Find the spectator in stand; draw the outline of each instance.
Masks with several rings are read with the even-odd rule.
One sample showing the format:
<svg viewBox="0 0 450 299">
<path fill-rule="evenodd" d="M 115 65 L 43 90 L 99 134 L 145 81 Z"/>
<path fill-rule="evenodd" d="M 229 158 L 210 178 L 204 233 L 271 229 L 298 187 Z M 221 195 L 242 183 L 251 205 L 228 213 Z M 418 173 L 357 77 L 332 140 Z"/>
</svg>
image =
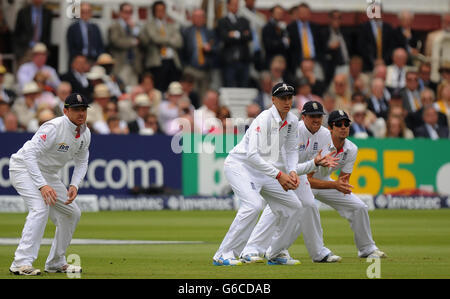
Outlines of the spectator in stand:
<svg viewBox="0 0 450 299">
<path fill-rule="evenodd" d="M 448 123 L 450 126 L 450 83 L 443 86 L 441 92 L 441 96 L 435 104 L 436 109 L 447 116 Z"/>
<path fill-rule="evenodd" d="M 414 136 L 413 132 L 406 127 L 404 119 L 400 117 L 396 116 L 389 116 L 387 121 L 386 124 L 386 136 L 384 137 L 391 138 L 397 138 L 412 139 L 415 137 Z"/>
<path fill-rule="evenodd" d="M 329 94 L 336 99 L 336 109 L 347 111 L 350 111 L 351 103 L 351 93 L 348 82 L 346 74 L 341 73 L 335 75 L 331 87 L 330 85 Z"/>
<path fill-rule="evenodd" d="M 138 37 L 140 30 L 139 26 L 136 25 L 133 16 L 133 6 L 127 2 L 120 3 L 119 14 L 119 19 L 112 24 L 109 28 L 109 48 L 111 56 L 114 58 L 115 63 L 113 72 L 123 81 L 126 86 L 132 86 L 137 84 L 138 77 L 142 70 L 141 54 L 139 48 L 139 42 Z"/>
<path fill-rule="evenodd" d="M 133 121 L 128 123 L 128 128 L 130 133 L 138 134 L 139 133 L 143 130 L 145 129 L 145 118 L 150 112 L 151 107 L 152 103 L 151 103 L 150 99 L 146 93 L 143 93 L 136 96 L 134 101 L 134 105 L 136 112 L 137 118 Z"/>
<path fill-rule="evenodd" d="M 367 108 L 365 104 L 357 103 L 356 104 L 352 106 L 351 111 L 352 118 L 352 122 L 350 126 L 350 131 L 349 136 L 352 136 L 356 138 L 363 138 L 372 137 L 373 135 L 372 131 L 370 130 L 366 121 L 367 112 Z"/>
<path fill-rule="evenodd" d="M 441 29 L 428 33 L 426 40 L 425 51 L 425 56 L 429 57 L 432 65 L 431 79 L 435 82 L 439 82 L 439 68 L 442 63 L 446 60 L 448 60 L 449 47 L 450 33 L 450 12 L 447 12 L 442 15 L 441 24 Z"/>
<path fill-rule="evenodd" d="M 360 26 L 360 34 L 358 40 L 358 51 L 363 59 L 364 63 L 363 71 L 367 72 L 371 72 L 379 61 L 383 60 L 386 65 L 390 65 L 391 63 L 392 53 L 395 46 L 395 38 L 392 26 L 385 22 L 380 18 L 373 18 Z M 382 16 L 381 5 L 377 8 L 382 18 Z"/>
<path fill-rule="evenodd" d="M 296 14 L 297 18 L 292 21 L 287 27 L 290 42 L 288 58 L 291 73 L 295 74 L 297 67 L 306 59 L 311 59 L 322 63 L 322 52 L 325 47 L 323 44 L 319 26 L 311 22 L 311 10 L 308 4 L 302 3 L 296 7 Z"/>
<path fill-rule="evenodd" d="M 173 119 L 168 122 L 166 127 L 167 129 L 166 134 L 171 135 L 182 133 L 188 133 L 201 132 L 201 128 L 196 127 L 195 120 L 194 122 L 193 107 L 189 101 L 186 97 L 181 97 L 177 102 L 177 117 Z"/>
<path fill-rule="evenodd" d="M 317 96 L 321 97 L 325 91 L 327 87 L 324 81 L 319 78 L 317 73 L 316 64 L 314 60 L 310 59 L 303 59 L 301 63 L 300 64 L 300 72 L 297 76 L 297 78 L 299 78 L 303 77 L 307 79 L 311 88 L 312 93 Z"/>
<path fill-rule="evenodd" d="M 260 106 L 254 103 L 248 104 L 246 108 L 247 118 L 253 119 L 257 117 L 263 110 L 261 110 Z"/>
<path fill-rule="evenodd" d="M 145 117 L 145 128 L 141 130 L 140 130 L 139 134 L 143 135 L 147 135 L 164 134 L 161 130 L 159 126 L 157 115 L 150 113 Z"/>
<path fill-rule="evenodd" d="M 450 60 L 447 60 L 446 62 L 445 60 L 439 69 L 439 72 L 441 76 L 441 80 L 437 88 L 437 97 L 439 100 L 442 96 L 442 89 L 444 85 L 446 85 L 450 84 Z"/>
<path fill-rule="evenodd" d="M 378 64 L 374 69 L 372 73 L 373 78 L 371 79 L 379 78 L 383 80 L 383 82 L 386 82 L 387 70 L 387 66 L 383 64 Z M 387 87 L 385 85 L 384 92 L 383 91 L 385 98 L 389 101 L 391 97 L 391 93 Z M 368 95 L 369 93 L 365 94 Z"/>
<path fill-rule="evenodd" d="M 265 67 L 269 69 L 271 61 L 275 56 L 280 55 L 284 57 L 288 57 L 289 42 L 289 38 L 288 33 L 286 29 L 286 24 L 283 20 L 285 11 L 281 5 L 276 5 L 270 9 L 271 16 L 269 20 L 262 30 L 262 37 L 263 45 L 265 52 Z"/>
<path fill-rule="evenodd" d="M 113 98 L 117 100 L 122 96 L 124 88 L 125 88 L 123 83 L 121 79 L 113 73 L 113 70 L 115 62 L 111 55 L 107 53 L 102 53 L 97 59 L 96 64 L 104 69 L 104 75 L 102 76 L 102 80 L 108 87 Z"/>
<path fill-rule="evenodd" d="M 33 118 L 29 123 L 26 130 L 28 132 L 35 133 L 43 123 L 52 119 L 56 117 L 52 109 L 44 105 L 39 105 L 36 114 L 36 118 Z"/>
<path fill-rule="evenodd" d="M 125 94 L 120 98 L 118 102 L 119 112 L 119 116 L 120 118 L 128 123 L 136 119 L 137 117 L 136 112 L 134 108 L 134 103 L 136 96 L 140 94 L 145 92 L 144 88 L 141 85 L 137 85 L 132 87 L 130 92 L 126 94 Z"/>
<path fill-rule="evenodd" d="M 371 111 L 375 114 L 377 118 L 382 118 L 386 121 L 389 106 L 384 94 L 384 84 L 383 80 L 379 78 L 372 79 L 371 92 L 371 97 L 367 100 L 368 108 Z"/>
<path fill-rule="evenodd" d="M 363 61 L 361 57 L 356 55 L 352 56 L 349 62 L 349 69 L 348 73 L 349 87 L 352 93 L 355 92 L 361 92 L 365 94 L 369 94 L 370 79 L 368 75 L 363 72 Z"/>
<path fill-rule="evenodd" d="M 6 68 L 2 65 L 0 63 L 0 96 L 5 102 L 10 104 L 11 105 L 14 101 L 16 97 L 16 95 L 14 91 L 10 89 L 5 88 L 3 82 L 4 82 L 5 74 L 7 74 L 7 72 Z"/>
<path fill-rule="evenodd" d="M 405 119 L 406 125 L 413 131 L 424 124 L 423 118 L 424 106 L 435 105 L 435 93 L 430 89 L 424 89 L 420 94 L 421 102 L 423 105 L 421 108 L 414 112 L 409 112 Z M 438 125 L 443 127 L 448 126 L 447 116 L 434 106 L 437 111 L 438 117 Z"/>
<path fill-rule="evenodd" d="M 208 90 L 205 94 L 202 100 L 202 106 L 194 112 L 194 118 L 197 127 L 201 129 L 201 133 L 206 134 L 221 126 L 217 123 L 216 123 L 218 111 L 220 106 L 219 105 L 219 93 L 214 90 Z"/>
<path fill-rule="evenodd" d="M 182 32 L 183 40 L 183 49 L 184 73 L 190 74 L 194 79 L 194 90 L 199 94 L 200 98 L 210 86 L 211 78 L 211 69 L 216 66 L 215 56 L 217 55 L 218 47 L 214 31 L 211 30 L 206 27 L 206 20 L 205 11 L 199 8 L 194 10 L 192 13 L 192 26 L 188 27 Z M 200 103 L 196 103 L 191 97 L 191 102 L 197 109 Z"/>
<path fill-rule="evenodd" d="M 58 87 L 56 92 L 56 96 L 55 99 L 57 100 L 57 104 L 55 105 L 53 110 L 55 114 L 56 117 L 63 116 L 64 114 L 64 108 L 65 100 L 72 92 L 72 88 L 70 83 L 65 81 L 63 81 Z"/>
<path fill-rule="evenodd" d="M 10 112 L 10 105 L 1 98 L 1 95 L 0 97 L 0 132 L 4 132 L 5 131 L 4 120 L 5 115 Z"/>
<path fill-rule="evenodd" d="M 406 65 L 408 57 L 408 54 L 404 48 L 398 48 L 394 50 L 392 57 L 393 64 L 388 66 L 387 69 L 386 80 L 385 84 L 391 92 L 398 91 L 406 86 L 406 77 L 407 67 Z"/>
<path fill-rule="evenodd" d="M 265 110 L 271 107 L 272 105 L 272 89 L 273 85 L 272 82 L 272 78 L 269 72 L 268 71 L 264 71 L 260 73 L 260 79 L 259 90 L 257 95 L 255 99 L 253 99 L 253 102 L 259 105 L 261 111 Z"/>
<path fill-rule="evenodd" d="M 71 84 L 73 92 L 78 93 L 88 98 L 92 101 L 91 96 L 92 91 L 93 87 L 90 83 L 87 76 L 87 71 L 88 73 L 90 67 L 88 62 L 86 56 L 80 54 L 76 54 L 73 58 L 70 69 L 69 71 L 61 76 L 61 80 L 69 82 Z"/>
<path fill-rule="evenodd" d="M 421 63 L 418 70 L 419 80 L 419 87 L 420 91 L 424 90 L 425 88 L 429 88 L 433 90 L 435 92 L 437 92 L 437 85 L 435 82 L 431 81 L 431 64 L 428 62 L 424 62 L 422 63 Z"/>
<path fill-rule="evenodd" d="M 407 52 L 409 56 L 409 65 L 412 65 L 412 58 L 416 57 L 420 51 L 419 45 L 420 46 L 418 35 L 418 33 L 412 29 L 412 26 L 414 18 L 414 14 L 409 11 L 403 10 L 398 15 L 399 23 L 398 27 L 394 29 L 395 39 L 396 43 L 396 47 L 400 47 L 404 48 Z"/>
<path fill-rule="evenodd" d="M 443 126 L 438 124 L 438 114 L 436 110 L 433 105 L 427 105 L 429 106 L 424 106 L 423 111 L 423 115 L 422 115 L 424 123 L 423 125 L 415 129 L 414 133 L 415 137 L 420 137 L 429 138 L 435 140 L 441 138 L 449 138 L 449 126 Z"/>
<path fill-rule="evenodd" d="M 29 123 L 32 119 L 36 117 L 36 113 L 37 107 L 34 101 L 41 95 L 41 91 L 38 85 L 33 81 L 26 83 L 22 90 L 23 97 L 20 98 L 15 101 L 11 109 L 17 116 L 18 118 L 19 125 L 22 129 L 26 129 Z"/>
<path fill-rule="evenodd" d="M 14 52 L 19 66 L 29 60 L 30 54 L 30 49 L 34 48 L 38 43 L 42 43 L 50 48 L 52 19 L 52 12 L 44 7 L 44 0 L 32 0 L 30 5 L 25 6 L 24 8 L 20 9 L 17 15 L 13 38 L 14 42 Z"/>
<path fill-rule="evenodd" d="M 302 78 L 297 81 L 296 88 L 296 93 L 293 98 L 293 104 L 298 110 L 300 115 L 304 104 L 309 101 L 317 101 L 321 103 L 323 102 L 321 100 L 319 96 L 313 94 L 312 91 L 311 86 L 307 78 Z"/>
<path fill-rule="evenodd" d="M 53 92 L 53 89 L 45 84 L 46 76 L 43 72 L 39 71 L 40 72 L 37 72 L 34 78 L 34 82 L 38 83 L 39 88 L 41 91 L 41 95 L 37 98 L 35 102 L 36 106 L 43 104 L 52 109 L 54 108 L 57 103 L 57 101 Z"/>
<path fill-rule="evenodd" d="M 90 3 L 82 1 L 80 5 L 80 19 L 69 26 L 66 36 L 67 40 L 67 47 L 69 51 L 69 63 L 78 55 L 82 55 L 86 57 L 89 62 L 93 63 L 97 60 L 98 56 L 104 52 L 103 38 L 102 37 L 101 32 L 97 24 L 91 22 L 92 14 L 92 7 Z"/>
<path fill-rule="evenodd" d="M 287 65 L 286 60 L 283 56 L 279 55 L 278 55 L 274 57 L 273 58 L 271 62 L 269 71 L 272 79 L 272 84 L 273 86 L 277 84 L 278 83 L 285 82 L 289 84 L 294 85 L 295 80 L 290 74 L 287 69 Z"/>
<path fill-rule="evenodd" d="M 107 107 L 108 102 L 110 102 L 111 98 L 108 87 L 104 84 L 99 84 L 95 86 L 92 98 L 93 98 L 93 102 L 87 111 L 87 118 L 86 122 L 91 126 L 98 121 L 105 121 L 105 111 Z"/>
<path fill-rule="evenodd" d="M 11 31 L 4 17 L 4 13 L 2 7 L 0 7 L 0 53 L 12 53 L 12 47 L 11 43 L 12 37 Z"/>
<path fill-rule="evenodd" d="M 349 64 L 351 55 L 351 43 L 349 35 L 345 32 L 341 26 L 341 21 L 342 17 L 340 12 L 336 10 L 332 10 L 329 14 L 329 27 L 324 28 L 323 39 L 326 43 L 324 61 L 325 84 L 328 85 L 336 74 L 345 72 L 346 69 Z"/>
<path fill-rule="evenodd" d="M 46 75 L 46 84 L 50 86 L 55 90 L 60 83 L 59 76 L 54 68 L 46 64 L 48 56 L 48 51 L 46 46 L 42 43 L 37 43 L 32 50 L 32 57 L 30 62 L 25 63 L 20 66 L 17 72 L 17 80 L 19 85 L 19 89 L 22 89 L 26 83 L 31 82 L 38 71 L 43 71 Z"/>
<path fill-rule="evenodd" d="M 188 97 L 192 105 L 197 109 L 200 105 L 200 96 L 194 89 L 195 83 L 195 79 L 191 73 L 188 73 L 184 72 L 179 81 L 183 89 L 185 96 Z"/>
<path fill-rule="evenodd" d="M 406 74 L 406 86 L 400 92 L 403 99 L 403 105 L 405 109 L 409 112 L 414 112 L 420 109 L 422 106 L 421 98 L 419 88 L 419 82 L 418 73 L 415 71 L 408 71 Z"/>
<path fill-rule="evenodd" d="M 322 120 L 322 125 L 326 127 L 328 126 L 328 117 L 331 112 L 335 110 L 337 110 L 336 105 L 336 98 L 332 96 L 328 93 L 326 93 L 323 97 L 322 103 L 324 111 L 325 114 L 323 115 Z M 298 110 L 297 114 L 300 115 Z"/>
<path fill-rule="evenodd" d="M 227 0 L 227 8 L 228 12 L 226 16 L 218 20 L 217 30 L 218 38 L 222 44 L 222 47 L 220 53 L 221 68 L 224 87 L 249 87 L 249 72 L 251 56 L 250 58 L 249 44 L 252 39 L 252 35 L 249 22 L 247 19 L 238 15 L 239 5 L 239 0 Z"/>
<path fill-rule="evenodd" d="M 192 105 L 188 108 L 188 110 L 183 110 L 185 103 L 180 106 L 179 102 L 184 96 L 184 92 L 180 83 L 175 81 L 170 84 L 166 93 L 166 99 L 164 99 L 160 105 L 159 122 L 164 133 L 170 135 L 174 134 L 178 131 L 177 126 L 175 133 L 172 131 L 173 127 L 169 127 L 172 121 L 180 116 L 180 112 L 181 114 L 186 115 L 186 119 L 190 118 L 190 115 L 193 114 L 194 109 Z M 184 106 L 181 108 L 179 107 Z"/>
<path fill-rule="evenodd" d="M 151 112 L 156 115 L 160 114 L 159 113 L 159 108 L 162 101 L 162 95 L 161 91 L 155 88 L 154 83 L 154 76 L 149 72 L 144 72 L 140 79 L 140 85 L 139 85 L 147 95 L 151 103 Z"/>
<path fill-rule="evenodd" d="M 233 122 L 230 109 L 226 106 L 222 106 L 218 108 L 217 119 L 219 119 L 221 123 L 220 127 L 215 129 L 212 133 L 221 134 L 234 134 L 237 132 Z"/>
<path fill-rule="evenodd" d="M 146 23 L 140 33 L 139 38 L 141 45 L 144 49 L 144 58 L 146 71 L 150 71 L 154 76 L 156 88 L 163 92 L 167 90 L 169 83 L 180 79 L 182 67 L 180 58 L 178 52 L 183 48 L 183 39 L 181 33 L 177 24 L 172 22 L 166 15 L 166 4 L 162 1 L 155 1 L 152 6 L 152 12 L 153 18 Z"/>
<path fill-rule="evenodd" d="M 95 121 L 92 125 L 92 127 L 95 133 L 102 134 L 128 134 L 129 132 L 127 123 L 118 117 L 118 107 L 117 103 L 113 101 L 109 101 L 106 105 L 104 112 L 104 116 L 102 120 Z M 116 123 L 116 119 L 118 120 Z"/>
<path fill-rule="evenodd" d="M 245 6 L 240 10 L 239 14 L 245 18 L 249 21 L 252 39 L 249 44 L 251 61 L 250 72 L 250 76 L 257 80 L 260 71 L 264 70 L 264 56 L 262 40 L 262 29 L 267 23 L 267 18 L 265 14 L 257 10 L 255 6 L 256 0 L 244 0 Z"/>
<path fill-rule="evenodd" d="M 24 130 L 19 126 L 18 118 L 14 112 L 8 112 L 4 117 L 3 119 L 5 131 L 3 132 L 20 132 Z"/>
</svg>

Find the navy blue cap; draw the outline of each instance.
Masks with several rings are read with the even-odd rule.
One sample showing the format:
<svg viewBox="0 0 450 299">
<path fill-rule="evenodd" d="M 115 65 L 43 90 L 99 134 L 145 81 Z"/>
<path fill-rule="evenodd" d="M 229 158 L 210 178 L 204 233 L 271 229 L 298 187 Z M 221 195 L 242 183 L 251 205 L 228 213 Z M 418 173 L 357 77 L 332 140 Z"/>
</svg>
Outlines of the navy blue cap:
<svg viewBox="0 0 450 299">
<path fill-rule="evenodd" d="M 335 110 L 330 113 L 328 119 L 328 125 L 330 125 L 334 122 L 336 122 L 342 120 L 347 120 L 351 121 L 348 115 L 345 111 L 341 110 Z"/>
<path fill-rule="evenodd" d="M 322 104 L 320 102 L 316 101 L 308 101 L 303 105 L 301 113 L 303 114 L 301 115 L 316 115 L 320 114 L 321 115 L 325 115 Z"/>
<path fill-rule="evenodd" d="M 287 84 L 282 82 L 275 85 L 272 89 L 272 96 L 277 97 L 289 96 L 293 96 L 295 92 L 293 87 Z"/>
<path fill-rule="evenodd" d="M 76 93 L 72 93 L 72 94 L 68 96 L 65 100 L 65 102 L 64 107 L 66 108 L 81 107 L 81 106 L 85 107 L 89 107 L 89 105 L 88 101 L 86 97 L 80 94 Z"/>
</svg>

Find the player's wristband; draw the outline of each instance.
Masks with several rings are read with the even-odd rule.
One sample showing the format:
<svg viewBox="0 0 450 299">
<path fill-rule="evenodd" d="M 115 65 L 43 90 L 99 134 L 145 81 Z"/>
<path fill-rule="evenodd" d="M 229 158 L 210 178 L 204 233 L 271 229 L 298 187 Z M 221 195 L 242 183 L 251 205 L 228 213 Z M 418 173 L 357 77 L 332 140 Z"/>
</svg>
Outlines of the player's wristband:
<svg viewBox="0 0 450 299">
<path fill-rule="evenodd" d="M 277 180 L 281 177 L 282 173 L 282 171 L 279 171 L 279 172 L 276 177 Z"/>
</svg>

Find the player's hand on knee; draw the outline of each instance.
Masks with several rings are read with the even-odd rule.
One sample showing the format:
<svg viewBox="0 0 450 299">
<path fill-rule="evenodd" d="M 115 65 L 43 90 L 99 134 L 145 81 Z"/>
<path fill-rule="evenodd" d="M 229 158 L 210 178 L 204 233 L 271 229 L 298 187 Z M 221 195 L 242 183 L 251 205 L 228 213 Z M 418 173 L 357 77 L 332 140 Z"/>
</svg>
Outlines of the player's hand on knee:
<svg viewBox="0 0 450 299">
<path fill-rule="evenodd" d="M 286 191 L 297 188 L 295 186 L 296 183 L 295 182 L 289 175 L 282 172 L 281 173 L 277 179 L 278 181 L 285 191 Z"/>
<path fill-rule="evenodd" d="M 336 182 L 336 190 L 337 190 L 345 194 L 349 194 L 352 192 L 353 186 L 348 183 L 348 178 L 345 177 L 347 176 L 340 176 Z"/>
<path fill-rule="evenodd" d="M 72 203 L 75 199 L 77 195 L 77 191 L 78 191 L 76 187 L 72 185 L 70 185 L 68 191 L 67 195 L 68 197 L 66 202 L 64 203 L 67 205 Z"/>
<path fill-rule="evenodd" d="M 54 189 L 48 185 L 46 185 L 42 187 L 41 186 L 40 190 L 42 197 L 44 201 L 47 205 L 55 205 L 57 200 L 57 195 Z"/>
<path fill-rule="evenodd" d="M 291 171 L 289 174 L 289 175 L 292 179 L 295 184 L 294 187 L 294 189 L 298 188 L 300 182 L 300 178 L 299 177 L 295 171 Z"/>
</svg>

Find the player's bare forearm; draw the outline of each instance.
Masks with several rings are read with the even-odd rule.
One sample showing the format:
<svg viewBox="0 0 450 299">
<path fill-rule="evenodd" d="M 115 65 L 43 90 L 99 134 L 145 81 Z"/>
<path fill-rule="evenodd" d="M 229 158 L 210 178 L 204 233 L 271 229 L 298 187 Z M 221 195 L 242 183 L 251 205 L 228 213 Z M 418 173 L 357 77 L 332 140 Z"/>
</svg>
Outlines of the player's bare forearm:
<svg viewBox="0 0 450 299">
<path fill-rule="evenodd" d="M 311 188 L 316 189 L 336 189 L 336 182 L 334 181 L 325 181 L 314 178 L 313 177 L 308 175 L 308 180 L 310 184 Z"/>
</svg>

